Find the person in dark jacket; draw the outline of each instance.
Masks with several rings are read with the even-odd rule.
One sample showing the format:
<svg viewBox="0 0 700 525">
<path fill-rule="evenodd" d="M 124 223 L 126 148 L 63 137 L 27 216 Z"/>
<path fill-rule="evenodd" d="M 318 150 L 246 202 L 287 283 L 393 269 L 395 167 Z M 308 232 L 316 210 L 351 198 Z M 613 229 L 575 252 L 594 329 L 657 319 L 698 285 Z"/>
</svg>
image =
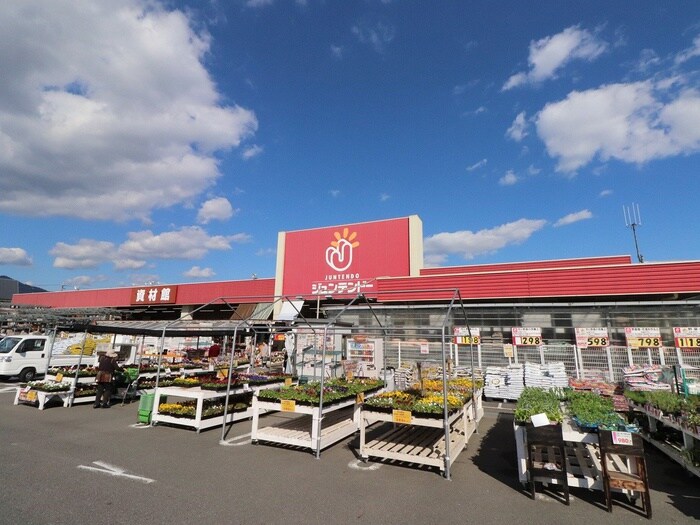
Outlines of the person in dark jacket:
<svg viewBox="0 0 700 525">
<path fill-rule="evenodd" d="M 117 362 L 117 354 L 111 350 L 102 355 L 98 359 L 98 371 L 96 381 L 97 385 L 95 402 L 92 408 L 110 408 L 110 402 L 113 391 L 113 380 L 115 371 L 122 369 Z"/>
</svg>

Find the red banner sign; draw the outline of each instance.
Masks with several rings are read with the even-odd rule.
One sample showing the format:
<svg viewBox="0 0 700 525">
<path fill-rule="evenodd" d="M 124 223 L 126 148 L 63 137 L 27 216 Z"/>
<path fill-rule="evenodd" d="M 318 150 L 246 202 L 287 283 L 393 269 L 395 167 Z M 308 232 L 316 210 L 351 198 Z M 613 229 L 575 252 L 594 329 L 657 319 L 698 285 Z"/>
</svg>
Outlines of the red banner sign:
<svg viewBox="0 0 700 525">
<path fill-rule="evenodd" d="M 145 286 L 131 289 L 131 304 L 134 305 L 172 304 L 176 302 L 177 289 L 177 285 L 173 285 L 169 286 Z"/>
</svg>

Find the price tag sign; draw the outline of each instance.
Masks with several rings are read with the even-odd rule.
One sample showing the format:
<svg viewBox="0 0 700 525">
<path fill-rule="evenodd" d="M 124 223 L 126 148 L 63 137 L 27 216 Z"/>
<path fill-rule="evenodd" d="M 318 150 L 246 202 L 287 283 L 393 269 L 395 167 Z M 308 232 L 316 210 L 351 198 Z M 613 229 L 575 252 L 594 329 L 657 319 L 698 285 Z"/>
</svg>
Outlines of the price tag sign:
<svg viewBox="0 0 700 525">
<path fill-rule="evenodd" d="M 35 401 L 37 398 L 37 392 L 33 390 L 24 390 L 20 391 L 19 399 L 23 401 Z"/>
<path fill-rule="evenodd" d="M 346 374 L 346 380 L 348 381 L 352 381 L 354 376 L 354 373 L 351 371 L 347 371 Z"/>
<path fill-rule="evenodd" d="M 515 357 L 514 356 L 514 348 L 512 344 L 505 344 L 504 343 L 503 348 L 504 357 L 511 358 Z"/>
<path fill-rule="evenodd" d="M 625 327 L 625 334 L 628 347 L 636 349 L 641 348 L 660 348 L 663 344 L 659 328 L 643 327 Z"/>
<path fill-rule="evenodd" d="M 284 385 L 287 386 L 287 387 L 292 385 L 292 378 L 290 377 L 286 377 L 284 381 Z"/>
<path fill-rule="evenodd" d="M 465 327 L 454 327 L 453 331 L 454 339 L 454 344 L 465 345 L 480 345 L 480 328 L 474 328 L 468 329 Z"/>
<path fill-rule="evenodd" d="M 540 346 L 542 343 L 541 328 L 537 327 L 512 327 L 512 344 L 519 346 Z"/>
<path fill-rule="evenodd" d="M 632 433 L 627 432 L 612 431 L 612 440 L 613 444 L 628 446 L 633 446 Z"/>
<path fill-rule="evenodd" d="M 421 342 L 420 345 L 420 353 L 424 355 L 427 354 L 429 354 L 429 343 L 425 342 Z"/>
<path fill-rule="evenodd" d="M 218 369 L 216 375 L 218 379 L 226 379 L 228 376 L 228 369 Z"/>
<path fill-rule="evenodd" d="M 700 327 L 674 327 L 674 343 L 677 348 L 686 348 L 695 349 L 700 348 Z"/>
<path fill-rule="evenodd" d="M 281 411 L 286 412 L 295 412 L 296 408 L 296 404 L 294 400 L 281 400 Z"/>
<path fill-rule="evenodd" d="M 364 392 L 361 392 L 357 394 L 356 398 L 356 402 L 357 404 L 361 404 L 364 403 L 365 397 L 365 396 Z"/>
<path fill-rule="evenodd" d="M 63 373 L 58 373 L 56 376 L 56 382 L 62 382 L 62 381 L 64 377 Z"/>
<path fill-rule="evenodd" d="M 596 327 L 592 328 L 575 328 L 576 345 L 578 348 L 599 347 L 605 347 L 609 346 L 609 338 L 607 328 L 603 327 Z"/>
<path fill-rule="evenodd" d="M 412 422 L 412 415 L 410 411 L 400 410 L 392 410 L 392 420 L 394 423 L 409 424 Z"/>
</svg>

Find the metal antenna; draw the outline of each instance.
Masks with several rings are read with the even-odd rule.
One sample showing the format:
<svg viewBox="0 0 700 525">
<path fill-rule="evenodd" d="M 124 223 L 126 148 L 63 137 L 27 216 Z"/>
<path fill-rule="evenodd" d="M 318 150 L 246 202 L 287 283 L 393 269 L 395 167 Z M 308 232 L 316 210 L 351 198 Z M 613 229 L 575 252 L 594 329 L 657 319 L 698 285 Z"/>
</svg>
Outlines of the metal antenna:
<svg viewBox="0 0 700 525">
<path fill-rule="evenodd" d="M 625 223 L 626 227 L 630 227 L 633 233 L 638 262 L 643 264 L 644 260 L 642 255 L 640 252 L 637 238 L 636 229 L 637 227 L 642 225 L 641 221 L 641 217 L 638 205 L 633 203 L 631 207 L 623 206 L 623 212 L 625 219 Z"/>
</svg>

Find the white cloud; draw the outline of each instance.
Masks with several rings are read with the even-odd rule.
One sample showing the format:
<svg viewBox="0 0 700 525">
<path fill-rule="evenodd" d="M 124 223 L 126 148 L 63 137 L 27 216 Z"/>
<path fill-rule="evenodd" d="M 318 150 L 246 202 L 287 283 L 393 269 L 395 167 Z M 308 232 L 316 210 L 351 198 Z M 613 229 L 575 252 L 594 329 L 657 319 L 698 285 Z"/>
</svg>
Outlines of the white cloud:
<svg viewBox="0 0 700 525">
<path fill-rule="evenodd" d="M 329 191 L 330 195 L 334 198 L 337 198 L 340 194 L 341 193 L 340 190 L 334 189 Z"/>
<path fill-rule="evenodd" d="M 514 185 L 520 180 L 513 170 L 508 170 L 504 176 L 499 179 L 499 185 L 506 186 Z"/>
<path fill-rule="evenodd" d="M 238 106 L 225 106 L 204 64 L 211 42 L 207 33 L 195 31 L 189 18 L 181 11 L 168 11 L 158 0 L 130 0 L 126 2 L 91 2 L 88 6 L 68 0 L 28 3 L 21 0 L 7 0 L 0 11 L 3 44 L 0 49 L 0 158 L 0 212 L 32 216 L 70 216 L 88 219 L 125 220 L 135 217 L 147 220 L 151 210 L 190 201 L 213 184 L 220 175 L 216 154 L 236 146 L 258 128 L 254 112 Z"/>
<path fill-rule="evenodd" d="M 602 190 L 599 194 L 599 197 L 605 197 L 609 196 L 613 194 L 613 190 L 608 189 L 604 189 L 606 190 Z"/>
<path fill-rule="evenodd" d="M 521 140 L 528 135 L 527 130 L 527 126 L 526 113 L 523 111 L 517 115 L 513 122 L 506 132 L 506 136 L 517 142 L 523 141 Z"/>
<path fill-rule="evenodd" d="M 242 157 L 244 160 L 248 160 L 257 156 L 261 154 L 264 150 L 263 146 L 256 145 L 252 145 L 245 148 L 242 153 Z"/>
<path fill-rule="evenodd" d="M 592 61 L 602 54 L 607 48 L 607 43 L 601 40 L 594 34 L 577 26 L 571 26 L 559 33 L 530 43 L 528 61 L 530 69 L 526 72 L 520 72 L 511 76 L 502 87 L 502 92 L 527 83 L 539 83 L 556 76 L 557 71 L 574 59 Z"/>
<path fill-rule="evenodd" d="M 82 268 L 95 268 L 104 263 L 112 259 L 116 254 L 115 246 L 112 242 L 87 239 L 81 239 L 77 244 L 71 245 L 61 242 L 57 243 L 48 253 L 54 257 L 53 266 L 57 268 L 71 269 Z"/>
<path fill-rule="evenodd" d="M 76 289 L 87 288 L 96 283 L 107 281 L 107 277 L 103 275 L 94 276 L 80 275 L 64 280 L 62 284 L 62 288 L 66 287 Z"/>
<path fill-rule="evenodd" d="M 23 248 L 6 248 L 0 247 L 0 265 L 5 265 L 28 266 L 32 265 L 32 259 Z"/>
<path fill-rule="evenodd" d="M 383 193 L 381 193 L 379 198 L 381 202 L 384 202 L 390 199 L 391 198 L 389 194 Z"/>
<path fill-rule="evenodd" d="M 217 220 L 224 221 L 230 218 L 234 215 L 234 210 L 228 199 L 221 197 L 208 200 L 202 204 L 197 216 L 197 222 L 201 224 L 206 224 L 213 220 Z"/>
<path fill-rule="evenodd" d="M 541 169 L 534 166 L 535 165 L 530 165 L 527 170 L 529 175 L 534 175 L 532 176 L 539 174 L 541 171 Z"/>
<path fill-rule="evenodd" d="M 470 166 L 466 168 L 466 171 L 470 172 L 482 167 L 486 165 L 488 161 L 486 160 L 488 159 L 484 158 Z"/>
<path fill-rule="evenodd" d="M 441 233 L 425 238 L 424 247 L 426 258 L 433 266 L 444 262 L 450 254 L 460 254 L 465 260 L 469 260 L 480 255 L 491 254 L 509 245 L 520 244 L 526 241 L 536 232 L 545 226 L 546 220 L 521 219 L 513 222 L 504 224 L 491 229 L 486 229 L 475 232 L 467 230 L 448 233 Z"/>
<path fill-rule="evenodd" d="M 275 0 L 247 0 L 246 2 L 246 6 L 248 7 L 255 8 L 268 6 L 273 4 Z"/>
<path fill-rule="evenodd" d="M 231 250 L 231 243 L 244 243 L 250 241 L 250 235 L 243 233 L 228 236 L 210 236 L 201 227 L 191 226 L 172 231 L 155 234 L 148 230 L 129 233 L 127 240 L 118 246 L 111 242 L 88 239 L 81 239 L 76 245 L 59 242 L 49 252 L 54 258 L 53 267 L 69 269 L 84 268 L 95 268 L 105 263 L 112 263 L 118 270 L 143 268 L 150 259 L 201 259 L 211 250 Z"/>
<path fill-rule="evenodd" d="M 344 49 L 342 46 L 336 45 L 331 45 L 330 47 L 330 51 L 332 56 L 337 59 L 343 59 Z"/>
<path fill-rule="evenodd" d="M 356 25 L 351 28 L 352 33 L 356 36 L 359 42 L 370 45 L 376 52 L 380 53 L 384 52 L 386 45 L 394 39 L 396 33 L 395 28 L 389 25 L 380 22 L 373 25 L 362 23 Z"/>
<path fill-rule="evenodd" d="M 693 45 L 676 56 L 675 59 L 676 64 L 680 64 L 686 62 L 692 58 L 700 56 L 700 35 L 697 35 L 693 41 Z"/>
<path fill-rule="evenodd" d="M 194 266 L 182 274 L 186 277 L 197 278 L 205 278 L 214 277 L 215 273 L 212 268 L 206 267 L 208 268 L 201 268 L 198 266 Z"/>
<path fill-rule="evenodd" d="M 571 92 L 564 100 L 547 104 L 535 118 L 537 133 L 544 142 L 549 156 L 558 159 L 557 172 L 572 172 L 587 164 L 597 157 L 604 162 L 612 158 L 625 162 L 641 164 L 651 160 L 682 154 L 691 154 L 700 150 L 700 92 L 690 89 L 683 91 L 668 103 L 655 97 L 654 86 L 650 81 L 625 84 L 612 84 L 581 92 Z"/>
<path fill-rule="evenodd" d="M 569 214 L 561 218 L 554 223 L 553 227 L 558 227 L 567 225 L 584 220 L 591 219 L 594 215 L 587 209 L 585 209 L 580 211 Z"/>
</svg>

